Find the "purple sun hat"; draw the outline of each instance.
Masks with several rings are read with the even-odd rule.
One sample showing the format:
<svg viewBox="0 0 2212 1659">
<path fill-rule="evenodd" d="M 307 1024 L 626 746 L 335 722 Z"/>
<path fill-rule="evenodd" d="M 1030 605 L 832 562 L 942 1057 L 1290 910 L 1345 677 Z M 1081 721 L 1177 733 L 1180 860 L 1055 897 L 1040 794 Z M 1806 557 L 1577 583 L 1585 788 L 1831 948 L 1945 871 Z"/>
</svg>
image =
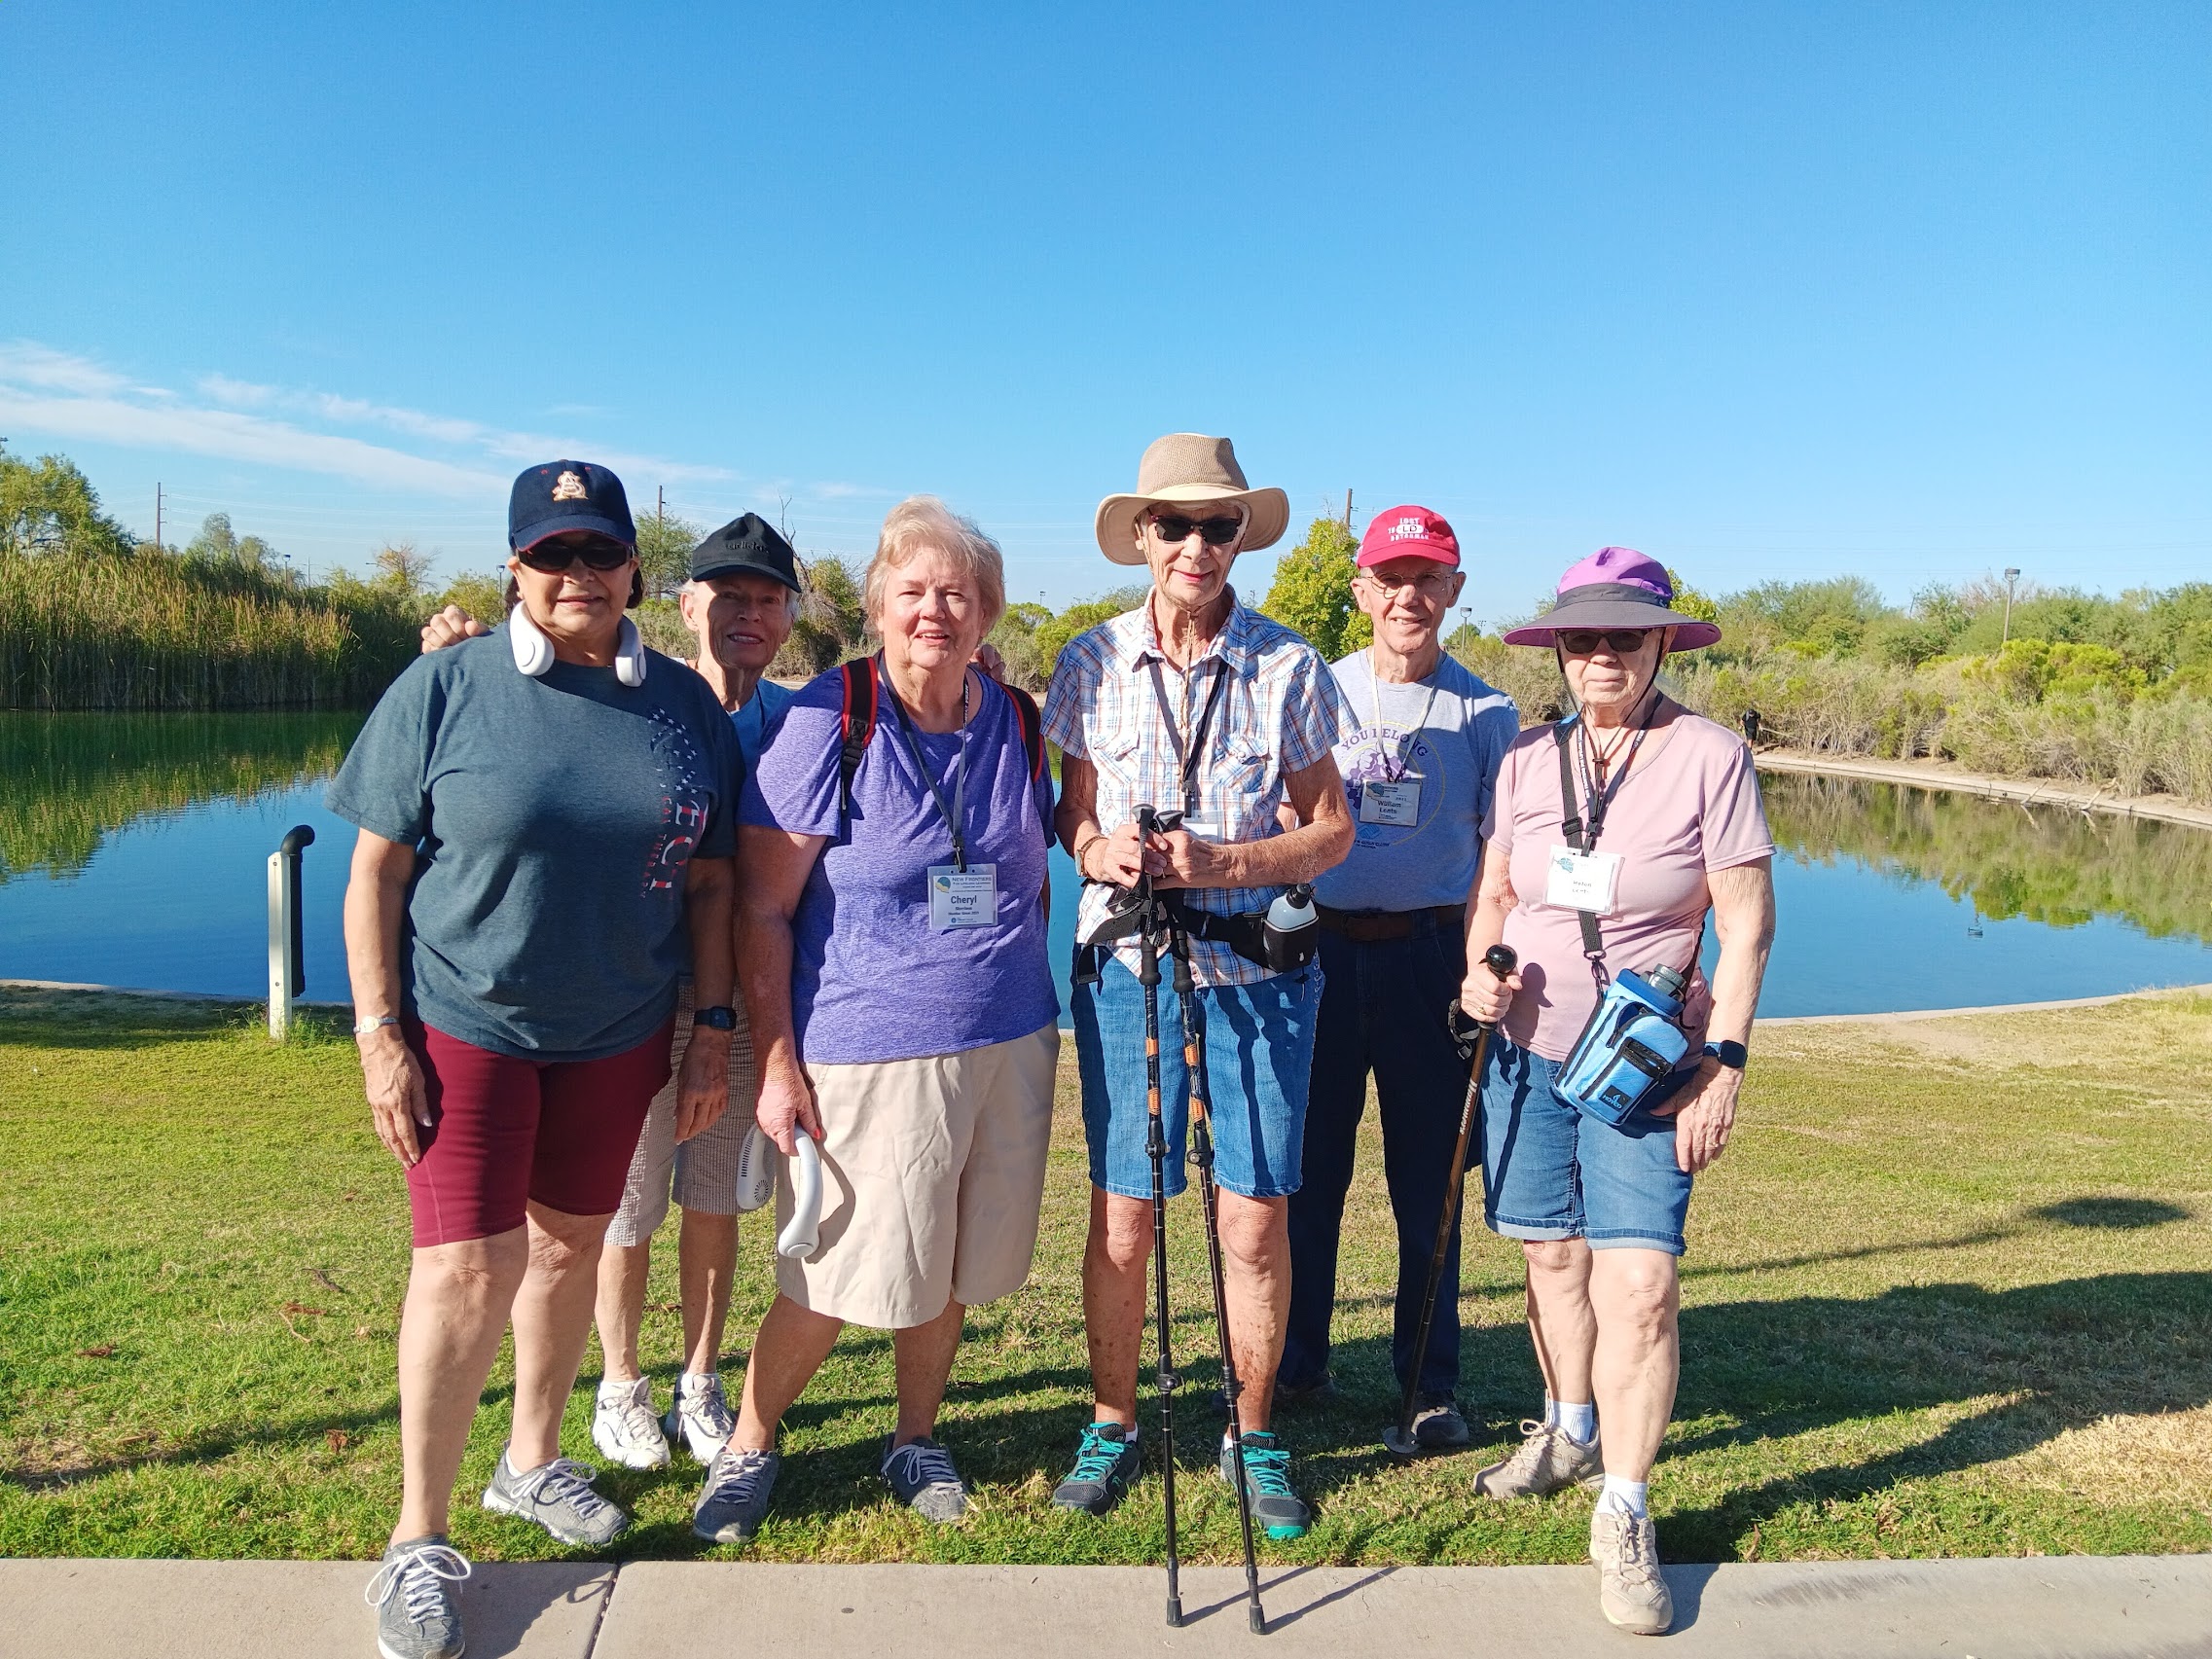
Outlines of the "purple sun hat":
<svg viewBox="0 0 2212 1659">
<path fill-rule="evenodd" d="M 1555 606 L 1527 625 L 1509 631 L 1503 635 L 1505 644 L 1552 647 L 1559 630 L 1678 629 L 1673 650 L 1684 651 L 1710 645 L 1722 638 L 1718 625 L 1671 610 L 1673 584 L 1663 564 L 1635 550 L 1610 545 L 1572 566 L 1558 582 Z"/>
</svg>

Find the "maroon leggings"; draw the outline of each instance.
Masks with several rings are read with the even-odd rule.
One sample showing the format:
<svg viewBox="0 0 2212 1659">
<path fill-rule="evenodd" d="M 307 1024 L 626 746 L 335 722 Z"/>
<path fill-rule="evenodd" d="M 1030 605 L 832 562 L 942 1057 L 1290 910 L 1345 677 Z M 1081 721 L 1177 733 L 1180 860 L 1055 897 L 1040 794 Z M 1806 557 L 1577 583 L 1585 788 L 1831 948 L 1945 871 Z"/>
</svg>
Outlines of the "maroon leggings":
<svg viewBox="0 0 2212 1659">
<path fill-rule="evenodd" d="M 598 1215 L 616 1211 L 650 1100 L 670 1077 L 672 1019 L 632 1050 L 593 1062 L 542 1062 L 498 1055 L 409 1019 L 405 1033 L 425 1073 L 430 1126 L 417 1128 L 422 1155 L 407 1174 L 416 1247 L 493 1237 L 525 1225 L 528 1201 L 570 1215 Z"/>
</svg>

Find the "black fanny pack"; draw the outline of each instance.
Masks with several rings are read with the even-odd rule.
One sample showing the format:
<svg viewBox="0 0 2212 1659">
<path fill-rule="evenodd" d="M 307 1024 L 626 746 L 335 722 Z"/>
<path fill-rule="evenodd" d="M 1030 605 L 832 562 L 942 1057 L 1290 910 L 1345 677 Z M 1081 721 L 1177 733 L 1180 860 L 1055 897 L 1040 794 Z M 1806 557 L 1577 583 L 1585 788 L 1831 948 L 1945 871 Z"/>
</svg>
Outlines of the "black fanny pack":
<svg viewBox="0 0 2212 1659">
<path fill-rule="evenodd" d="M 1297 884 L 1266 909 L 1226 915 L 1203 910 L 1189 903 L 1179 889 L 1158 894 L 1169 915 L 1171 926 L 1190 938 L 1226 946 L 1237 956 L 1277 975 L 1311 964 L 1318 954 L 1320 929 L 1310 884 Z M 1112 887 L 1106 916 L 1076 946 L 1073 979 L 1078 983 L 1097 983 L 1101 954 L 1123 940 L 1136 937 L 1142 925 L 1142 905 L 1134 889 Z"/>
</svg>

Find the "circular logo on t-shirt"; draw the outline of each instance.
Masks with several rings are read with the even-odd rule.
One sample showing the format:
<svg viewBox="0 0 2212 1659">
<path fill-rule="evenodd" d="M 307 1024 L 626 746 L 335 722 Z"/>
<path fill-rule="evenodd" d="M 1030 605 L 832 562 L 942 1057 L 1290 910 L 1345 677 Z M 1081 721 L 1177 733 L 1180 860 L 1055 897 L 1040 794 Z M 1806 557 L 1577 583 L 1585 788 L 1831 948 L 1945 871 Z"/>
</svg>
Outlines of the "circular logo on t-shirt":
<svg viewBox="0 0 2212 1659">
<path fill-rule="evenodd" d="M 1357 728 L 1336 752 L 1357 832 L 1356 845 L 1372 848 L 1393 847 L 1420 834 L 1434 819 L 1444 793 L 1444 761 L 1430 741 L 1387 723 Z M 1388 796 L 1379 791 L 1374 806 L 1366 806 L 1367 784 L 1381 782 L 1400 785 Z"/>
</svg>

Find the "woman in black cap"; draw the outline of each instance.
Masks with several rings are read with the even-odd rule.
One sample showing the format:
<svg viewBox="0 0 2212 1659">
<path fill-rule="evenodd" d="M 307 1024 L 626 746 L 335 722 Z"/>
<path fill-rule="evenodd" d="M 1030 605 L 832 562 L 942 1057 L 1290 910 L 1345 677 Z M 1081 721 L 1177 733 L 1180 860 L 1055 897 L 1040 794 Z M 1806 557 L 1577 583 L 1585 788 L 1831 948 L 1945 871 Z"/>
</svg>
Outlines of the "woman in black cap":
<svg viewBox="0 0 2212 1659">
<path fill-rule="evenodd" d="M 366 1091 L 380 1137 L 407 1171 L 416 1246 L 398 1346 L 404 1493 L 398 1525 L 369 1592 L 386 1659 L 453 1659 L 463 1644 L 451 1586 L 470 1569 L 448 1540 L 448 1509 L 482 1389 L 510 1322 L 515 1336 L 514 1423 L 482 1505 L 536 1522 L 565 1544 L 604 1544 L 629 1519 L 591 1489 L 594 1471 L 560 1455 L 559 1429 L 587 1338 L 601 1236 L 618 1203 L 648 1102 L 667 1077 L 678 974 L 693 972 L 701 1029 L 684 1054 L 678 1136 L 694 1133 L 725 1108 L 731 984 L 732 796 L 743 771 L 730 722 L 697 673 L 643 647 L 625 610 L 641 596 L 632 521 L 619 480 L 590 463 L 560 461 L 526 471 L 515 483 L 510 517 L 512 612 L 502 632 L 418 658 L 379 702 L 328 793 L 330 809 L 360 827 L 345 906 L 347 952 Z"/>
</svg>

